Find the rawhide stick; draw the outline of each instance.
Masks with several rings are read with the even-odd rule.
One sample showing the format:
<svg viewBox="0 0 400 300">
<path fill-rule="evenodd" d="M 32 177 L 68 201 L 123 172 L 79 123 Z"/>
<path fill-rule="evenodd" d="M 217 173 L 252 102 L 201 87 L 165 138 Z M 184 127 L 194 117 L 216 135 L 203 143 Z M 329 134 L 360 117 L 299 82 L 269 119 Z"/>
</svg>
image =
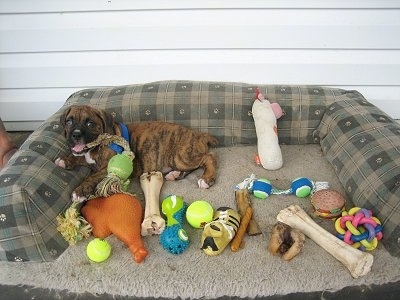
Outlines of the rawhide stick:
<svg viewBox="0 0 400 300">
<path fill-rule="evenodd" d="M 246 188 L 244 189 L 240 189 L 235 191 L 236 206 L 241 217 L 242 218 L 243 218 L 247 208 L 252 206 L 251 205 L 249 190 Z M 247 227 L 247 234 L 251 236 L 258 235 L 262 233 L 257 223 L 254 218 L 254 214 L 253 213 L 250 221 Z"/>
<path fill-rule="evenodd" d="M 353 277 L 356 278 L 366 275 L 371 269 L 373 262 L 373 256 L 370 254 L 356 249 L 345 243 L 315 223 L 303 209 L 297 205 L 292 205 L 282 210 L 281 210 L 277 216 L 277 220 L 301 231 L 347 267 Z"/>
<path fill-rule="evenodd" d="M 236 253 L 239 249 L 241 244 L 248 225 L 251 219 L 253 211 L 251 207 L 247 207 L 247 208 L 245 213 L 241 220 L 238 230 L 235 236 L 232 241 L 231 246 L 231 250 Z"/>
</svg>

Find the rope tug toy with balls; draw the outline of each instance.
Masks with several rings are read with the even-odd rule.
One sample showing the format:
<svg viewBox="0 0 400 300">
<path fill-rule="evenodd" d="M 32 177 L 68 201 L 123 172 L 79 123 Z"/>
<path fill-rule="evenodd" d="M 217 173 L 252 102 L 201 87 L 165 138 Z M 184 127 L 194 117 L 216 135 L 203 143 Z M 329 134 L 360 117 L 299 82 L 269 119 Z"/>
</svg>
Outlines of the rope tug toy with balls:
<svg viewBox="0 0 400 300">
<path fill-rule="evenodd" d="M 381 223 L 379 219 L 373 216 L 371 211 L 364 208 L 354 207 L 347 212 L 345 210 L 340 218 L 335 221 L 335 228 L 338 233 L 338 237 L 346 243 L 362 251 L 372 251 L 377 247 L 378 243 L 383 237 Z"/>
<path fill-rule="evenodd" d="M 167 218 L 166 227 L 163 231 L 160 236 L 160 242 L 164 249 L 173 254 L 180 254 L 187 248 L 189 244 L 189 240 L 186 231 L 182 228 L 183 222 L 183 218 L 185 214 L 187 209 L 187 205 L 180 196 L 172 195 L 167 197 L 163 200 L 161 208 L 163 213 Z"/>
<path fill-rule="evenodd" d="M 300 198 L 304 198 L 310 195 L 313 191 L 315 186 L 313 181 L 305 177 L 300 177 L 293 180 L 291 184 L 290 189 L 284 190 L 274 189 L 270 181 L 270 180 L 263 178 L 257 179 L 254 174 L 251 174 L 250 178 L 247 178 L 241 183 L 236 186 L 236 189 L 241 189 L 246 188 L 250 190 L 255 197 L 261 199 L 265 199 L 271 195 L 295 195 Z"/>
</svg>

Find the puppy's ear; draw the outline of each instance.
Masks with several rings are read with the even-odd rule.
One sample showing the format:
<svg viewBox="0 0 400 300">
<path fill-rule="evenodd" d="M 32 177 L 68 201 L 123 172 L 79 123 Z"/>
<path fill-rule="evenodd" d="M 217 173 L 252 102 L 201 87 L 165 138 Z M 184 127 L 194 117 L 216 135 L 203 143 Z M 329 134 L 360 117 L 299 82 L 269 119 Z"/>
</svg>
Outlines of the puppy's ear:
<svg viewBox="0 0 400 300">
<path fill-rule="evenodd" d="M 71 107 L 69 107 L 69 109 L 68 107 L 60 117 L 60 123 L 65 129 L 65 124 L 67 115 L 70 113 L 71 109 Z"/>
<path fill-rule="evenodd" d="M 115 122 L 114 118 L 111 114 L 104 110 L 99 110 L 99 113 L 101 118 L 103 122 L 104 132 L 113 133 L 114 129 L 114 122 Z"/>
</svg>

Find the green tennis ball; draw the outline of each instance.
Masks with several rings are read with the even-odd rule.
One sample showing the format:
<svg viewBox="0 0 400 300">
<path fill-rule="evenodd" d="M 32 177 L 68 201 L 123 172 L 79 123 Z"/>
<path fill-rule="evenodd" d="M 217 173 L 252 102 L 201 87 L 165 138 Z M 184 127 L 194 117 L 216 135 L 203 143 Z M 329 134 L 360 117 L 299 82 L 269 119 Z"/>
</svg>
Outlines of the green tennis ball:
<svg viewBox="0 0 400 300">
<path fill-rule="evenodd" d="M 107 168 L 108 173 L 112 173 L 117 175 L 123 181 L 124 181 L 129 178 L 129 177 L 133 171 L 133 163 L 131 158 L 126 155 L 122 154 L 116 154 L 109 160 Z"/>
<path fill-rule="evenodd" d="M 212 207 L 207 201 L 201 200 L 197 200 L 190 204 L 186 212 L 186 218 L 188 222 L 192 227 L 196 228 L 200 228 L 204 227 L 204 225 L 212 221 L 213 217 L 214 211 Z"/>
<path fill-rule="evenodd" d="M 89 259 L 95 262 L 102 262 L 106 260 L 110 256 L 111 252 L 111 247 L 109 243 L 106 240 L 98 238 L 95 238 L 87 245 L 86 252 Z"/>
</svg>

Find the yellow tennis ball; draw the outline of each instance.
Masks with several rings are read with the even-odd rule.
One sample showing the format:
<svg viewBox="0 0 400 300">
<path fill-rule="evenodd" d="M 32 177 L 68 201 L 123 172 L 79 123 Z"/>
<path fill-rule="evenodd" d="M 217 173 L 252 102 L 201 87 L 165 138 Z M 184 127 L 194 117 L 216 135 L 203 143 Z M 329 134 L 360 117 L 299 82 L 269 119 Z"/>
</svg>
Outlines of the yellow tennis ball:
<svg viewBox="0 0 400 300">
<path fill-rule="evenodd" d="M 204 225 L 212 221 L 214 211 L 212 207 L 207 201 L 201 200 L 197 200 L 190 204 L 186 212 L 186 218 L 188 222 L 192 227 L 196 228 L 200 228 L 204 227 Z"/>
<path fill-rule="evenodd" d="M 94 239 L 88 243 L 86 250 L 87 255 L 89 259 L 95 262 L 102 262 L 106 260 L 110 256 L 111 252 L 111 247 L 109 243 L 106 240 L 98 238 Z"/>
</svg>

